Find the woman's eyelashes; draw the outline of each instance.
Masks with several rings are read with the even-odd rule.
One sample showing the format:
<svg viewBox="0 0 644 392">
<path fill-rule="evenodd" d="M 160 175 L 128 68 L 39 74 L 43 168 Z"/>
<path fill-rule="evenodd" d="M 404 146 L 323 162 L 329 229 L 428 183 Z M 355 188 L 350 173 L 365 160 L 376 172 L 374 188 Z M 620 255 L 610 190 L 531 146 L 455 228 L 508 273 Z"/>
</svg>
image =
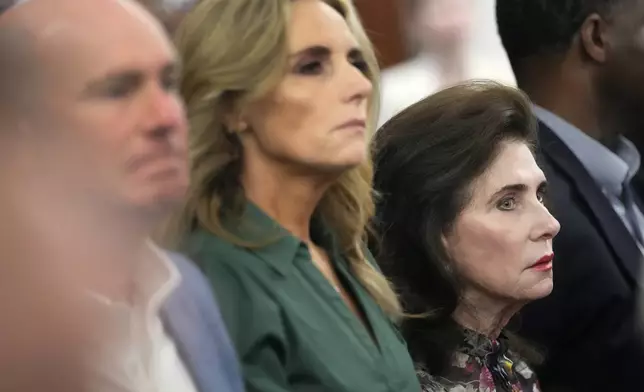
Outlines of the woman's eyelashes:
<svg viewBox="0 0 644 392">
<path fill-rule="evenodd" d="M 331 60 L 328 57 L 323 59 L 303 60 L 296 65 L 294 71 L 296 74 L 305 75 L 319 75 L 326 72 L 332 68 Z M 369 73 L 369 67 L 366 61 L 359 56 L 357 58 L 350 56 L 347 60 L 350 65 L 354 67 L 362 73 L 366 75 Z"/>
<path fill-rule="evenodd" d="M 502 211 L 511 211 L 517 208 L 519 205 L 521 195 L 514 193 L 511 194 L 505 195 L 501 198 L 499 200 L 496 205 L 496 208 Z M 547 188 L 544 184 L 538 188 L 536 194 L 536 198 L 539 203 L 544 204 L 547 194 Z"/>
<path fill-rule="evenodd" d="M 496 208 L 502 211 L 511 211 L 515 209 L 517 205 L 516 195 L 509 195 L 502 197 L 497 204 Z"/>
</svg>

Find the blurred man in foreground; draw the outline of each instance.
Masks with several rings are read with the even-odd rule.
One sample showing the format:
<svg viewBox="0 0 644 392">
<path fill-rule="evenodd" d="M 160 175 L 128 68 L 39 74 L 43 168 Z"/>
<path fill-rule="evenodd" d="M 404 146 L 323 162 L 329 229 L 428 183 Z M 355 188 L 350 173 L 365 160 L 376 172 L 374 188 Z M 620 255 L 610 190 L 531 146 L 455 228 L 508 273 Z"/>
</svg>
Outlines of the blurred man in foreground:
<svg viewBox="0 0 644 392">
<path fill-rule="evenodd" d="M 188 184 L 185 112 L 175 89 L 179 70 L 173 49 L 161 26 L 139 5 L 128 0 L 33 0 L 20 2 L 0 14 L 0 179 L 3 188 L 0 212 L 4 227 L 0 233 L 0 268 L 3 323 L 0 332 L 0 353 L 16 352 L 0 359 L 3 374 L 17 374 L 0 383 L 0 390 L 35 390 L 39 387 L 55 390 L 56 385 L 35 382 L 48 373 L 58 374 L 61 391 L 242 391 L 235 357 L 212 296 L 200 273 L 186 259 L 165 253 L 148 240 L 150 233 L 182 198 Z"/>
</svg>

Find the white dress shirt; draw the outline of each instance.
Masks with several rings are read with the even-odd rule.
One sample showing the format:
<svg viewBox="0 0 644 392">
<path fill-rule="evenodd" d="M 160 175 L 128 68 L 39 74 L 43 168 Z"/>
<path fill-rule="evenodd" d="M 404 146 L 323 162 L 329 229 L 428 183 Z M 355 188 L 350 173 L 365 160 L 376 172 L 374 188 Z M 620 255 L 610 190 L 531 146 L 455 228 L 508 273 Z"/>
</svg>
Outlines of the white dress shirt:
<svg viewBox="0 0 644 392">
<path fill-rule="evenodd" d="M 166 332 L 160 317 L 160 309 L 167 298 L 178 286 L 181 280 L 180 274 L 176 267 L 160 249 L 151 243 L 153 257 L 145 262 L 137 273 L 138 278 L 135 283 L 136 298 L 132 304 L 118 303 L 96 293 L 91 294 L 107 307 L 107 311 L 111 313 L 108 339 L 109 343 L 102 350 L 102 359 L 97 367 L 96 391 L 157 392 L 197 392 L 195 385 L 182 360 L 173 341 Z"/>
</svg>

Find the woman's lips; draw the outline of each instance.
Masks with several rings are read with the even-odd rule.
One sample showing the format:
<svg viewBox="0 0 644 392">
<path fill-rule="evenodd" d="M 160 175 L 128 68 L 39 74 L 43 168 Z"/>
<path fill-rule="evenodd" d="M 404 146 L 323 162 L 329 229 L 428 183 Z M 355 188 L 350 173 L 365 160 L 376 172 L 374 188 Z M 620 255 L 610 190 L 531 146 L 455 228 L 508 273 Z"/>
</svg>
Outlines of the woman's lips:
<svg viewBox="0 0 644 392">
<path fill-rule="evenodd" d="M 553 266 L 553 262 L 554 254 L 550 254 L 542 257 L 533 264 L 530 268 L 531 269 L 538 271 L 546 271 L 551 270 Z"/>
</svg>

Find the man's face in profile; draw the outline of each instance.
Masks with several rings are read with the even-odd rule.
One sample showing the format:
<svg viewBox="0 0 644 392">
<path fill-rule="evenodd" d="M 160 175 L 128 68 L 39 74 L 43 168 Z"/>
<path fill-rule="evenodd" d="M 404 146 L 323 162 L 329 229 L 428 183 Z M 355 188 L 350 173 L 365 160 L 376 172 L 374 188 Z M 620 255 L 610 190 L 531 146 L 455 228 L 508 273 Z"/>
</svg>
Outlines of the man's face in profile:
<svg viewBox="0 0 644 392">
<path fill-rule="evenodd" d="M 108 210 L 137 213 L 143 208 L 157 209 L 159 205 L 179 202 L 187 186 L 186 121 L 184 110 L 175 88 L 178 70 L 174 51 L 165 34 L 152 18 L 127 0 L 33 0 L 0 15 L 0 38 L 7 38 L 6 30 L 16 31 L 16 39 L 25 39 L 14 61 L 4 62 L 20 90 L 9 91 L 9 96 L 25 95 L 27 105 L 15 104 L 1 108 L 13 115 L 1 118 L 7 126 L 0 130 L 3 164 L 0 176 L 18 180 L 0 192 L 0 216 L 4 224 L 0 234 L 0 294 L 3 325 L 0 334 L 0 367 L 5 370 L 0 385 L 0 391 L 80 391 L 86 379 L 96 374 L 84 375 L 96 343 L 103 343 L 105 324 L 82 294 L 93 284 L 103 279 L 104 271 L 91 262 L 90 252 L 103 260 L 115 261 L 118 253 L 97 255 L 89 238 L 107 233 L 101 220 L 92 220 L 92 225 L 79 224 L 69 215 Z M 120 229 L 127 229 L 128 221 L 124 219 Z M 9 54 L 13 46 L 1 46 Z M 50 212 L 62 206 L 62 213 Z M 106 207 L 121 206 L 121 210 Z"/>
<path fill-rule="evenodd" d="M 44 130 L 41 145 L 50 162 L 69 174 L 69 179 L 83 184 L 73 184 L 95 193 L 96 200 L 134 208 L 152 208 L 181 201 L 188 184 L 187 153 L 187 123 L 182 102 L 177 92 L 179 70 L 174 50 L 165 33 L 138 7 L 120 15 L 121 19 L 104 17 L 77 23 L 52 22 L 46 32 L 47 45 L 40 48 L 40 55 L 46 67 L 43 90 L 44 107 L 38 128 Z M 80 14 L 82 9 L 71 11 Z"/>
</svg>

